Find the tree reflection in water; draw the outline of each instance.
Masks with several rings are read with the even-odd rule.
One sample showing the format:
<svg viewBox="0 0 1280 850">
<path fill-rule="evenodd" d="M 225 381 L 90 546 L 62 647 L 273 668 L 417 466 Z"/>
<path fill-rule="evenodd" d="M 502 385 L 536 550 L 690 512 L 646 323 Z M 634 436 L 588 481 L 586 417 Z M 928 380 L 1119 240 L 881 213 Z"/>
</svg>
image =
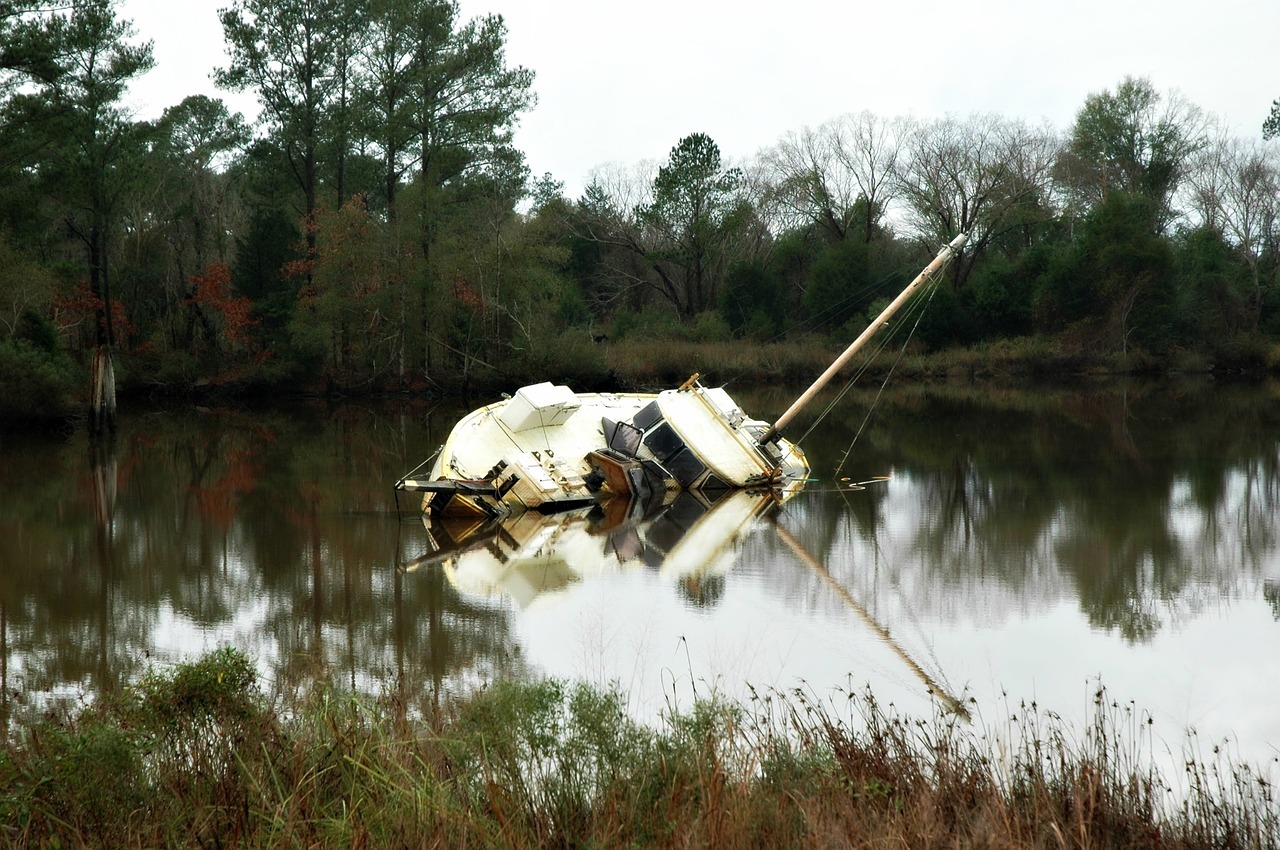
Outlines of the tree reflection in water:
<svg viewBox="0 0 1280 850">
<path fill-rule="evenodd" d="M 237 645 L 259 661 L 265 681 L 284 695 L 305 692 L 320 678 L 375 693 L 388 692 L 428 713 L 444 693 L 504 675 L 530 672 L 513 630 L 511 601 L 460 591 L 442 569 L 398 570 L 431 544 L 411 504 L 398 515 L 390 482 L 436 446 L 459 412 L 315 406 L 289 410 L 169 410 L 125 417 L 114 445 L 97 448 L 86 463 L 85 435 L 6 437 L 0 448 L 0 712 L 18 721 L 118 686 L 154 664 L 169 664 L 221 644 Z M 920 619 L 945 622 L 978 610 L 992 619 L 1071 600 L 1095 628 L 1140 643 L 1219 600 L 1252 594 L 1280 617 L 1277 545 L 1280 499 L 1279 415 L 1273 386 L 1184 382 L 1017 391 L 976 386 L 903 387 L 886 394 L 846 467 L 857 478 L 892 472 L 892 480 L 856 493 L 835 492 L 821 479 L 782 508 L 780 519 L 871 617 L 886 615 L 893 593 Z M 766 528 L 744 545 L 741 561 L 767 574 L 776 593 L 803 606 L 842 608 L 838 596 L 811 572 L 798 569 L 784 542 Z M 854 392 L 805 444 L 819 478 L 835 466 L 872 398 Z M 668 581 L 671 592 L 709 613 L 733 604 L 733 570 Z M 615 550 L 663 560 L 661 527 L 650 538 L 615 534 Z M 760 401 L 738 392 L 753 411 L 785 406 L 785 394 Z"/>
<path fill-rule="evenodd" d="M 373 691 L 405 687 L 428 708 L 448 683 L 483 680 L 518 666 L 501 609 L 464 598 L 437 579 L 405 585 L 394 569 L 401 527 L 389 486 L 393 471 L 431 435 L 412 411 L 390 416 L 356 408 L 331 417 L 322 409 L 261 413 L 229 410 L 165 412 L 124 420 L 113 451 L 97 455 L 85 471 L 83 434 L 53 440 L 27 436 L 3 445 L 0 557 L 8 567 L 0 573 L 6 711 L 27 717 L 111 689 L 153 665 L 177 662 L 220 644 L 234 644 L 260 659 L 264 680 L 284 694 L 303 692 L 319 677 Z M 117 489 L 113 507 L 103 516 L 112 484 Z"/>
<path fill-rule="evenodd" d="M 1126 386 L 1034 392 L 999 392 L 971 387 L 900 391 L 878 409 L 873 432 L 865 436 L 857 452 L 859 473 L 873 474 L 892 468 L 899 484 L 911 486 L 914 525 L 900 542 L 899 558 L 905 569 L 924 571 L 918 585 L 937 588 L 938 597 L 993 579 L 1008 590 L 1051 598 L 1066 592 L 1056 581 L 1070 581 L 1070 592 L 1096 628 L 1118 631 L 1132 641 L 1144 641 L 1160 628 L 1162 618 L 1204 604 L 1204 596 L 1233 596 L 1242 582 L 1256 591 L 1262 578 L 1279 579 L 1275 566 L 1280 477 L 1276 438 L 1280 418 L 1272 386 L 1244 386 L 1144 384 L 1135 389 Z M 885 534 L 888 489 L 871 489 L 856 509 L 825 498 L 816 507 L 824 515 L 812 520 L 829 540 L 846 523 L 863 538 Z M 807 447 L 816 469 L 851 435 L 837 424 L 823 433 L 823 445 Z M 922 604 L 940 612 L 949 606 L 940 599 Z"/>
</svg>

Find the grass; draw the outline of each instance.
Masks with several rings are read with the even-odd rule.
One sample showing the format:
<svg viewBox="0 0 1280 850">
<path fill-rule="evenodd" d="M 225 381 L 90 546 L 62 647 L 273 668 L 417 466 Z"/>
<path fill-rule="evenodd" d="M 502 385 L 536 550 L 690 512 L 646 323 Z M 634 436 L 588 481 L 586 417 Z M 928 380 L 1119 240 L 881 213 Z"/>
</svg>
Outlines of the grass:
<svg viewBox="0 0 1280 850">
<path fill-rule="evenodd" d="M 796 383 L 812 381 L 830 365 L 843 349 L 812 338 L 793 342 L 757 344 L 740 341 L 713 342 L 626 340 L 609 344 L 607 362 L 609 373 L 634 387 L 661 387 L 681 382 L 695 371 L 709 376 L 713 384 L 741 380 Z M 909 349 L 902 357 L 897 350 L 884 350 L 869 360 L 858 354 L 845 370 L 848 375 L 865 366 L 867 377 L 878 381 L 891 373 L 900 379 L 916 380 L 967 379 L 1002 379 L 1089 374 L 1120 374 L 1158 369 L 1154 362 L 1136 355 L 1125 358 L 1080 355 L 1047 338 L 1026 337 L 925 354 Z M 1167 366 L 1185 371 L 1195 368 L 1194 358 L 1185 357 Z"/>
<path fill-rule="evenodd" d="M 1077 736 L 1051 714 L 1022 704 L 992 728 L 948 714 L 918 720 L 902 716 L 867 692 L 847 694 L 840 704 L 796 693 L 756 695 L 742 706 L 711 700 L 669 713 L 657 727 L 639 724 L 626 713 L 623 695 L 553 681 L 497 684 L 420 718 L 395 696 L 377 700 L 321 687 L 289 712 L 273 707 L 258 690 L 249 660 L 235 650 L 221 650 L 166 674 L 151 674 L 121 695 L 69 717 L 11 733 L 0 753 L 0 843 L 7 847 L 763 847 L 1058 847 L 1264 848 L 1280 843 L 1280 816 L 1269 780 L 1246 768 L 1189 757 L 1183 787 L 1174 791 L 1152 766 L 1150 731 L 1141 714 L 1096 692 L 1094 722 Z"/>
<path fill-rule="evenodd" d="M 586 330 L 576 329 L 552 335 L 523 350 L 489 355 L 489 360 L 473 361 L 464 378 L 461 368 L 437 367 L 428 379 L 414 370 L 403 385 L 398 376 L 331 376 L 335 380 L 284 380 L 285 373 L 201 387 L 200 392 L 271 395 L 286 382 L 290 393 L 318 395 L 336 391 L 353 395 L 383 392 L 430 394 L 492 393 L 509 391 L 514 386 L 548 380 L 583 390 L 654 390 L 678 385 L 694 372 L 700 372 L 709 386 L 745 382 L 804 385 L 818 377 L 852 340 L 811 335 L 780 342 L 762 342 L 674 332 L 672 328 L 659 328 L 648 336 L 634 335 L 596 342 Z M 1007 339 L 925 353 L 914 343 L 902 355 L 894 343 L 869 359 L 860 354 L 844 369 L 846 379 L 862 369 L 868 381 L 881 381 L 892 373 L 898 380 L 921 382 L 959 381 L 992 382 L 1099 375 L 1152 375 L 1166 373 L 1210 373 L 1275 374 L 1280 371 L 1280 346 L 1249 340 L 1228 341 L 1212 352 L 1179 349 L 1157 356 L 1135 349 L 1122 353 L 1080 341 L 1078 333 L 1055 337 L 1033 336 Z M 7 411 L 5 388 L 0 384 L 0 416 L 38 413 L 31 405 L 43 397 L 14 395 Z M 182 381 L 168 385 L 182 394 L 193 390 Z M 148 384 L 149 394 L 159 388 Z"/>
</svg>

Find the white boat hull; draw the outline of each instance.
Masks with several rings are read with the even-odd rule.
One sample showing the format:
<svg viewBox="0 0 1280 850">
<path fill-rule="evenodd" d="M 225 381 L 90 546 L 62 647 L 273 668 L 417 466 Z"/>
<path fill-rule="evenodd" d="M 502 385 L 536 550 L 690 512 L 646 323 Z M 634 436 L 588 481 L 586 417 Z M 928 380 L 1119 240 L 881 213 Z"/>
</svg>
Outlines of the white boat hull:
<svg viewBox="0 0 1280 850">
<path fill-rule="evenodd" d="M 783 438 L 762 446 L 758 438 L 769 429 L 767 423 L 748 418 L 724 390 L 704 388 L 692 379 L 679 389 L 652 394 L 575 393 L 566 387 L 543 383 L 522 388 L 513 396 L 463 416 L 441 448 L 426 479 L 409 477 L 396 484 L 399 489 L 424 492 L 423 510 L 434 515 L 504 516 L 515 512 L 563 510 L 613 496 L 642 499 L 664 491 L 687 490 L 710 494 L 746 489 L 787 489 L 806 479 L 809 469 L 803 452 Z"/>
</svg>

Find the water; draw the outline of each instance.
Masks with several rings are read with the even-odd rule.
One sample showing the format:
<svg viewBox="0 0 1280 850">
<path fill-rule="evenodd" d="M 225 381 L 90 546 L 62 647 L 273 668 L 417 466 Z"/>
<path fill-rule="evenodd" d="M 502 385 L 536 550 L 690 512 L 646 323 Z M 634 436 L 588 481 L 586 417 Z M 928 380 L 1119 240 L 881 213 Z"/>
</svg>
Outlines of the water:
<svg viewBox="0 0 1280 850">
<path fill-rule="evenodd" d="M 1177 750 L 1190 729 L 1208 746 L 1223 741 L 1249 761 L 1272 762 L 1280 748 L 1280 413 L 1274 385 L 1184 381 L 1011 390 L 968 385 L 898 388 L 883 396 L 840 472 L 836 470 L 876 398 L 873 390 L 850 394 L 804 441 L 817 479 L 782 506 L 735 500 L 709 507 L 686 499 L 648 516 L 577 514 L 556 523 L 526 522 L 483 531 L 425 526 L 408 495 L 397 505 L 390 484 L 438 445 L 461 409 L 364 404 L 255 411 L 189 408 L 127 413 L 113 447 L 92 451 L 84 434 L 0 437 L 0 712 L 10 725 L 88 700 L 143 673 L 230 643 L 254 657 L 269 688 L 286 700 L 321 677 L 373 693 L 395 690 L 421 707 L 499 676 L 560 676 L 621 685 L 641 717 L 714 693 L 740 698 L 799 687 L 825 700 L 870 687 L 880 700 L 922 716 L 963 705 L 979 722 L 996 723 L 1027 700 L 1083 726 L 1099 684 Z M 743 407 L 763 417 L 783 410 L 792 392 L 737 391 Z"/>
</svg>

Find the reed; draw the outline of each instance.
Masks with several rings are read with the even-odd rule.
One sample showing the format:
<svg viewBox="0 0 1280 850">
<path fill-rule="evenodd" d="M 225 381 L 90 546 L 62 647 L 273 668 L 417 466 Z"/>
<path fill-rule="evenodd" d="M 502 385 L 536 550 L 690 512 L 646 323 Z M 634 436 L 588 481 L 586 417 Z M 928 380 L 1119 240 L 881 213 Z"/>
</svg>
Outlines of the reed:
<svg viewBox="0 0 1280 850">
<path fill-rule="evenodd" d="M 1096 690 L 1092 723 L 1078 731 L 1033 704 L 1010 707 L 994 724 L 942 711 L 929 718 L 904 717 L 867 690 L 820 700 L 802 691 L 755 694 L 740 705 L 712 699 L 668 711 L 657 725 L 641 724 L 628 714 L 623 694 L 559 682 L 499 683 L 419 717 L 393 694 L 379 700 L 321 686 L 287 711 L 265 699 L 243 654 L 223 650 L 166 674 L 151 674 L 121 696 L 99 702 L 76 716 L 10 732 L 0 755 L 0 843 L 7 847 L 744 847 L 781 846 L 1265 848 L 1280 845 L 1280 816 L 1269 777 L 1215 752 L 1210 759 L 1188 754 L 1180 788 L 1172 787 L 1153 766 L 1150 718 Z"/>
<path fill-rule="evenodd" d="M 692 372 L 700 372 L 716 383 L 729 383 L 739 380 L 799 383 L 812 380 L 822 373 L 843 349 L 817 337 L 762 345 L 740 340 L 713 342 L 628 339 L 608 345 L 607 360 L 609 372 L 632 387 L 668 386 L 684 380 Z M 849 376 L 862 369 L 867 377 L 879 380 L 892 374 L 899 378 L 927 380 L 957 379 L 1003 379 L 1033 376 L 1066 376 L 1084 373 L 1120 373 L 1151 365 L 1132 356 L 1126 364 L 1107 357 L 1088 357 L 1064 350 L 1050 339 L 1027 337 L 925 354 L 909 348 L 905 353 L 885 350 L 868 358 L 857 358 L 845 369 Z"/>
</svg>

